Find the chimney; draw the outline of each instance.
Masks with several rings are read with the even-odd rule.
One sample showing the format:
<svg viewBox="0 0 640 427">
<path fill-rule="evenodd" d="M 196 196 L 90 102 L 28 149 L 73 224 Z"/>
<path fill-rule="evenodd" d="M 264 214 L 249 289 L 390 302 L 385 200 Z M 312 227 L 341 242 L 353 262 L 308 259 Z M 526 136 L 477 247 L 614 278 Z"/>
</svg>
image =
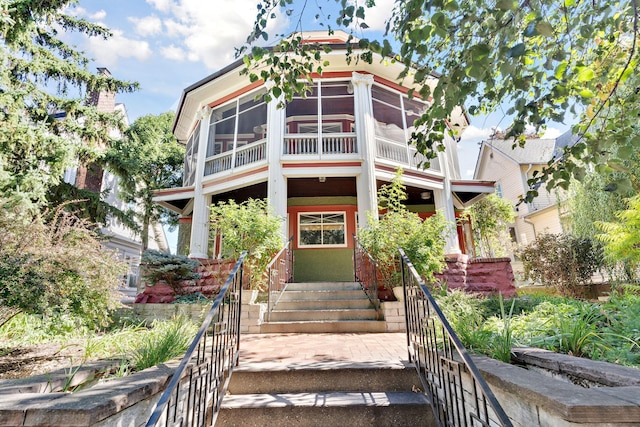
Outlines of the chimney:
<svg viewBox="0 0 640 427">
<path fill-rule="evenodd" d="M 87 104 L 96 106 L 98 111 L 103 112 L 111 112 L 115 110 L 115 92 L 108 92 L 103 90 L 99 92 L 98 91 L 94 91 L 90 93 L 87 100 Z M 103 67 L 98 67 L 98 76 L 111 77 L 111 73 L 108 69 Z"/>
</svg>

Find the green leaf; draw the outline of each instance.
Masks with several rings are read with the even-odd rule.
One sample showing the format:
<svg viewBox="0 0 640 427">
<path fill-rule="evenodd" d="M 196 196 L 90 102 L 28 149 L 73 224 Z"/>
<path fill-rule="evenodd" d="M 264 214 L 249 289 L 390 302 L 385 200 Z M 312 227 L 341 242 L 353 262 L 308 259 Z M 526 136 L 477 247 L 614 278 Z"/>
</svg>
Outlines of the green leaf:
<svg viewBox="0 0 640 427">
<path fill-rule="evenodd" d="M 556 69 L 554 76 L 556 79 L 561 80 L 565 75 L 568 65 L 567 61 L 562 61 L 558 66 Z"/>
<path fill-rule="evenodd" d="M 579 95 L 584 98 L 592 98 L 596 95 L 588 88 L 583 88 L 583 89 L 579 91 Z"/>
<path fill-rule="evenodd" d="M 587 67 L 580 67 L 578 70 L 578 75 L 577 77 L 578 81 L 582 83 L 587 82 L 591 80 L 595 77 L 595 73 L 594 72 L 591 68 Z"/>
<path fill-rule="evenodd" d="M 544 21 L 539 21 L 535 26 L 536 31 L 540 34 L 546 37 L 550 37 L 554 35 L 553 27 L 549 23 Z"/>
<path fill-rule="evenodd" d="M 508 56 L 513 58 L 520 57 L 524 55 L 526 51 L 526 47 L 524 43 L 519 43 L 511 47 L 508 51 Z"/>
<path fill-rule="evenodd" d="M 496 4 L 496 8 L 502 10 L 516 10 L 518 7 L 518 2 L 513 0 L 498 0 Z"/>
</svg>

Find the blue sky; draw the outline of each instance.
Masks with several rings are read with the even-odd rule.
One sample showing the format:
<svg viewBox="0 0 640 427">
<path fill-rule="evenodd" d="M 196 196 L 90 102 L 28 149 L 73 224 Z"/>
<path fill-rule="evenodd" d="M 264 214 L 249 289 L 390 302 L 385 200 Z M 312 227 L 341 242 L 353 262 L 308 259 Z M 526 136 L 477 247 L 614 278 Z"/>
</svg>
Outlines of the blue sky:
<svg viewBox="0 0 640 427">
<path fill-rule="evenodd" d="M 115 34 L 110 40 L 92 39 L 80 39 L 75 42 L 93 61 L 91 68 L 107 67 L 116 78 L 140 82 L 141 90 L 132 94 L 118 94 L 117 101 L 126 104 L 130 122 L 145 114 L 159 114 L 175 108 L 183 89 L 234 61 L 234 48 L 242 45 L 250 31 L 256 12 L 256 0 L 85 0 L 80 0 L 79 4 L 68 11 L 74 14 L 105 25 Z M 508 123 L 500 112 L 489 116 L 473 118 L 471 126 L 464 133 L 458 147 L 462 178 L 472 178 L 478 151 L 478 143 L 489 135 L 492 127 L 505 127 Z M 281 13 L 268 30 L 270 34 L 290 33 L 298 23 L 304 30 L 324 29 L 315 21 L 316 3 L 324 6 L 324 14 L 330 15 L 335 6 L 334 0 L 317 0 L 309 2 L 308 9 L 301 15 L 299 8 L 290 16 Z M 376 8 L 367 12 L 367 24 L 371 28 L 359 36 L 373 38 L 381 32 L 390 13 L 394 0 L 376 0 Z M 561 129 L 549 128 L 546 136 L 552 137 L 561 134 Z"/>
</svg>

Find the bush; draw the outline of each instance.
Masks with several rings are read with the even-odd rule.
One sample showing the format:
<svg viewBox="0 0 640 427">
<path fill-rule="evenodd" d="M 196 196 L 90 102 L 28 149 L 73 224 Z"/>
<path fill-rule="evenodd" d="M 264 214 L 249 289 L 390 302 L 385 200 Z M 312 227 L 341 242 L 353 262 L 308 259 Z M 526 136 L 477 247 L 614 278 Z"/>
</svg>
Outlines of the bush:
<svg viewBox="0 0 640 427">
<path fill-rule="evenodd" d="M 107 249 L 100 243 L 103 238 L 92 224 L 60 209 L 50 215 L 30 215 L 25 211 L 15 207 L 10 209 L 0 201 L 0 292 L 0 306 L 14 307 L 28 312 L 47 316 L 68 314 L 79 317 L 87 326 L 96 327 L 105 325 L 111 312 L 119 305 L 119 295 L 115 292 L 128 268 L 125 262 L 118 259 L 116 252 Z"/>
<path fill-rule="evenodd" d="M 211 220 L 213 233 L 218 232 L 222 237 L 222 257 L 237 259 L 243 251 L 249 252 L 244 262 L 248 266 L 251 288 L 261 290 L 265 283 L 264 271 L 271 260 L 283 246 L 281 231 L 282 219 L 271 212 L 268 202 L 263 199 L 250 199 L 238 205 L 234 200 L 220 202 L 211 208 Z"/>
<path fill-rule="evenodd" d="M 174 255 L 154 250 L 146 250 L 141 257 L 142 276 L 148 286 L 152 286 L 160 282 L 164 282 L 172 288 L 176 294 L 180 294 L 182 290 L 181 281 L 196 279 L 201 276 L 193 271 L 199 266 L 199 262 L 182 255 Z"/>
<path fill-rule="evenodd" d="M 555 287 L 562 296 L 579 296 L 579 286 L 589 283 L 593 274 L 603 266 L 603 258 L 602 251 L 588 239 L 579 238 L 563 234 L 545 234 L 537 237 L 535 241 L 523 249 L 520 254 L 523 264 L 525 278 L 534 280 L 543 284 Z"/>
<path fill-rule="evenodd" d="M 383 286 L 389 289 L 401 285 L 401 276 L 398 248 L 402 248 L 411 261 L 417 272 L 429 283 L 433 278 L 433 274 L 440 271 L 444 268 L 444 253 L 445 241 L 444 236 L 451 231 L 451 224 L 447 222 L 441 214 L 436 214 L 423 221 L 418 214 L 408 211 L 401 202 L 407 198 L 401 179 L 402 172 L 400 169 L 391 183 L 382 187 L 379 192 L 380 209 L 387 209 L 386 213 L 379 219 L 370 215 L 368 227 L 359 230 L 358 237 L 361 244 L 378 263 L 378 273 Z"/>
</svg>

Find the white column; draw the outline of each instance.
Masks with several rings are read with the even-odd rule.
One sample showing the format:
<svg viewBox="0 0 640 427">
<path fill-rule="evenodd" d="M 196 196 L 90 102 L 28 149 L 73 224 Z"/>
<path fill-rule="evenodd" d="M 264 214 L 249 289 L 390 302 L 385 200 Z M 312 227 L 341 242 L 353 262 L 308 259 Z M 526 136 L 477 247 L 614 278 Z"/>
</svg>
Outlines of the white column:
<svg viewBox="0 0 640 427">
<path fill-rule="evenodd" d="M 375 176 L 375 157 L 376 153 L 375 132 L 373 113 L 371 89 L 374 80 L 372 75 L 353 72 L 351 81 L 354 89 L 354 108 L 356 128 L 356 138 L 358 142 L 358 148 L 363 162 L 360 175 L 356 178 L 358 211 L 358 220 L 360 227 L 365 227 L 367 223 L 367 212 L 372 212 L 377 219 L 377 192 Z"/>
<path fill-rule="evenodd" d="M 267 132 L 266 136 L 267 140 L 268 166 L 268 201 L 275 214 L 285 218 L 287 217 L 287 180 L 283 175 L 283 171 L 281 163 L 281 158 L 283 151 L 283 145 L 285 129 L 285 108 L 277 108 L 277 103 L 283 99 L 274 99 L 267 104 Z M 289 238 L 286 221 L 283 221 L 282 228 L 282 236 L 284 241 Z"/>
<path fill-rule="evenodd" d="M 196 170 L 194 186 L 194 206 L 192 216 L 192 224 L 190 242 L 189 258 L 208 258 L 209 227 L 210 221 L 209 216 L 210 196 L 203 195 L 203 189 L 202 185 L 209 132 L 209 120 L 211 113 L 211 109 L 205 106 L 198 114 L 200 130 L 198 145 L 198 152 L 196 164 Z"/>
<path fill-rule="evenodd" d="M 446 220 L 452 223 L 455 227 L 456 223 L 455 212 L 453 200 L 453 195 L 451 189 L 451 180 L 453 177 L 453 171 L 450 170 L 449 163 L 445 157 L 448 152 L 440 153 L 439 158 L 441 169 L 444 175 L 443 190 L 434 190 L 434 199 L 436 210 L 440 212 Z M 446 241 L 445 248 L 445 254 L 460 254 L 461 252 L 457 235 L 457 228 L 454 228 L 452 232 L 445 236 Z"/>
</svg>

